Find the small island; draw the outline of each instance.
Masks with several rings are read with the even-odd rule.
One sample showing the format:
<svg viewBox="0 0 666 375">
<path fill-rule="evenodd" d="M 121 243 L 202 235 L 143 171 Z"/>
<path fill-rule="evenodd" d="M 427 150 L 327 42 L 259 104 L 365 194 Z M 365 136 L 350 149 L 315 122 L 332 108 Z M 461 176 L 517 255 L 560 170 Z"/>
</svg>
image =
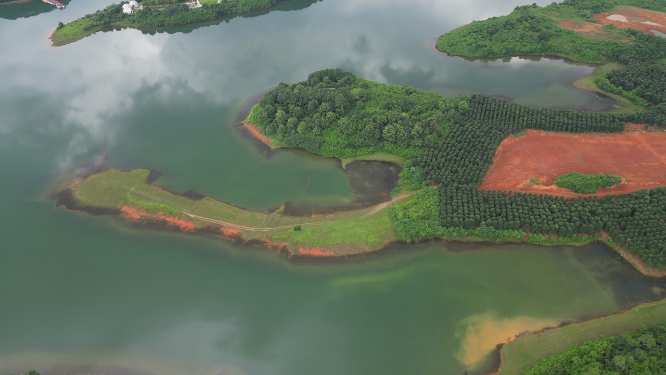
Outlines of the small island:
<svg viewBox="0 0 666 375">
<path fill-rule="evenodd" d="M 119 27 L 142 28 L 178 26 L 186 25 L 215 20 L 226 15 L 248 13 L 269 9 L 281 0 L 196 0 L 145 0 L 141 2 L 135 0 L 110 5 L 103 10 L 98 11 L 66 24 L 60 23 L 52 34 L 51 39 L 54 46 L 60 46 L 72 43 L 94 33 L 109 27 Z"/>
</svg>

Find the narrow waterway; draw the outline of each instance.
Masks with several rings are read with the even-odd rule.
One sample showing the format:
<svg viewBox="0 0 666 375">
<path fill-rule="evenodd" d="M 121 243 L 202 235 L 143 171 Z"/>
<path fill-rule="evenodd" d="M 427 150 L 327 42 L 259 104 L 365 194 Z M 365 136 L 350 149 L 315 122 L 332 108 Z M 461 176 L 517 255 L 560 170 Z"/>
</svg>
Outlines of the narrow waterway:
<svg viewBox="0 0 666 375">
<path fill-rule="evenodd" d="M 259 212 L 289 201 L 294 213 L 306 214 L 325 206 L 351 204 L 389 189 L 397 171 L 382 163 L 359 163 L 341 170 L 339 161 L 285 149 L 266 156 L 234 126 L 244 99 L 279 82 L 297 82 L 319 68 L 340 67 L 372 80 L 436 91 L 448 96 L 484 92 L 526 104 L 558 108 L 607 110 L 613 102 L 572 86 L 572 81 L 591 74 L 593 68 L 547 58 L 511 58 L 487 61 L 445 56 L 434 49 L 435 37 L 470 21 L 508 13 L 522 1 L 415 1 L 287 0 L 271 11 L 175 29 L 104 31 L 62 48 L 50 47 L 48 37 L 59 21 L 67 22 L 107 6 L 113 0 L 72 0 L 62 12 L 40 2 L 0 8 L 0 233 L 0 375 L 38 370 L 44 374 L 351 374 L 482 374 L 494 365 L 493 347 L 518 331 L 609 313 L 662 295 L 662 281 L 643 278 L 604 246 L 596 244 L 581 248 L 429 243 L 393 246 L 384 251 L 356 259 L 332 260 L 287 259 L 266 249 L 233 245 L 218 239 L 158 231 L 107 217 L 99 217 L 58 209 L 44 195 L 52 182 L 69 167 L 108 152 L 107 166 L 124 169 L 149 168 L 165 173 L 156 184 L 172 190 L 194 190 Z"/>
</svg>

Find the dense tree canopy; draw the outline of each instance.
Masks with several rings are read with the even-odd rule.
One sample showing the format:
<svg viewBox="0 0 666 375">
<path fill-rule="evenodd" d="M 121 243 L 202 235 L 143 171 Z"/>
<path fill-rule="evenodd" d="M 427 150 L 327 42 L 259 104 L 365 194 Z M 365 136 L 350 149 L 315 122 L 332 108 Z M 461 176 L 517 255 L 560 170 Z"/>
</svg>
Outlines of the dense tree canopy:
<svg viewBox="0 0 666 375">
<path fill-rule="evenodd" d="M 283 144 L 303 148 L 326 156 L 349 157 L 383 151 L 405 156 L 435 145 L 448 136 L 454 124 L 461 122 L 467 114 L 470 99 L 465 96 L 453 99 L 445 98 L 438 94 L 407 87 L 393 86 L 365 80 L 341 69 L 330 69 L 312 73 L 307 80 L 290 85 L 281 82 L 277 88 L 266 94 L 254 108 L 248 120 L 259 127 L 265 134 L 274 138 Z"/>
<path fill-rule="evenodd" d="M 648 327 L 644 327 L 634 332 L 590 341 L 572 347 L 559 354 L 553 355 L 538 362 L 523 375 L 564 375 L 605 374 L 614 375 L 627 374 L 660 375 L 666 373 L 666 323 L 661 323 Z"/>
</svg>

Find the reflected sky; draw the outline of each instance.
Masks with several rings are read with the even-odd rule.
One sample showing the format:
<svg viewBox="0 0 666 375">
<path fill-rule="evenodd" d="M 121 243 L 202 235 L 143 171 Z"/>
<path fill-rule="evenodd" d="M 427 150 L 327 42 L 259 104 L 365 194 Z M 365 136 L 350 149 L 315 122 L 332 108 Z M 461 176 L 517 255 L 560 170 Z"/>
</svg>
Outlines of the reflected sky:
<svg viewBox="0 0 666 375">
<path fill-rule="evenodd" d="M 437 36 L 468 22 L 510 12 L 520 1 L 372 1 L 328 0 L 314 3 L 310 0 L 290 0 L 278 5 L 275 10 L 253 17 L 236 17 L 177 33 L 125 30 L 101 32 L 65 47 L 50 47 L 48 37 L 58 21 L 68 22 L 110 4 L 112 0 L 73 1 L 66 9 L 15 20 L 0 20 L 0 117 L 0 142 L 31 142 L 31 133 L 45 135 L 71 131 L 71 139 L 55 158 L 56 166 L 87 157 L 101 149 L 111 149 L 119 143 L 118 132 L 125 125 L 115 120 L 120 115 L 131 114 L 138 94 L 147 88 L 153 88 L 167 100 L 187 101 L 193 94 L 207 105 L 223 107 L 280 81 L 292 82 L 305 79 L 312 71 L 332 67 L 342 67 L 371 80 L 432 90 L 448 96 L 481 92 L 510 97 L 530 105 L 608 107 L 609 101 L 570 87 L 571 81 L 591 73 L 591 68 L 572 66 L 557 60 L 531 61 L 514 58 L 507 62 L 471 62 L 437 52 L 433 45 Z M 16 131 L 31 126 L 31 132 Z"/>
</svg>

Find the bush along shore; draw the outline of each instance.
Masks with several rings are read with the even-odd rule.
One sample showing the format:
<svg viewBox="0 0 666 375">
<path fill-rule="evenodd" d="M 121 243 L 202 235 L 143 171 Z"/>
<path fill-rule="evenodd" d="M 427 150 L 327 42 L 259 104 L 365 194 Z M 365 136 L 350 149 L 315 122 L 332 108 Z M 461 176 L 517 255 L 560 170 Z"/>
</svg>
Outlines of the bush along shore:
<svg viewBox="0 0 666 375">
<path fill-rule="evenodd" d="M 523 374 L 528 375 L 583 374 L 661 374 L 666 366 L 666 321 L 634 331 L 590 341 L 571 347 L 562 352 L 543 359 Z"/>
<path fill-rule="evenodd" d="M 623 132 L 625 122 L 649 123 L 657 116 L 646 116 L 654 111 L 630 115 L 593 112 L 579 112 L 529 107 L 482 95 L 449 99 L 408 87 L 399 87 L 369 82 L 337 68 L 311 73 L 307 81 L 288 85 L 283 83 L 263 97 L 247 119 L 278 144 L 304 148 L 327 156 L 346 157 L 382 151 L 406 156 L 407 160 L 399 182 L 398 191 L 423 189 L 390 209 L 390 215 L 396 235 L 407 242 L 433 238 L 496 241 L 521 241 L 546 245 L 571 244 L 580 245 L 599 239 L 604 232 L 610 234 L 610 240 L 639 257 L 647 267 L 663 268 L 666 263 L 666 230 L 662 223 L 666 218 L 666 188 L 658 188 L 600 198 L 586 193 L 572 199 L 554 196 L 507 191 L 490 191 L 477 189 L 493 161 L 496 150 L 505 138 L 532 129 L 573 133 L 596 132 Z"/>
<path fill-rule="evenodd" d="M 88 15 L 67 24 L 60 23 L 51 37 L 54 46 L 59 46 L 74 42 L 103 29 L 110 26 L 131 27 L 137 28 L 179 26 L 214 20 L 226 15 L 261 11 L 270 8 L 281 0 L 240 0 L 215 2 L 211 4 L 206 2 L 200 8 L 189 8 L 187 4 L 178 3 L 162 6 L 160 1 L 145 1 L 142 9 L 136 9 L 133 14 L 124 14 L 122 6 L 128 2 L 109 5 L 104 9 Z M 156 2 L 155 6 L 148 6 Z"/>
</svg>

